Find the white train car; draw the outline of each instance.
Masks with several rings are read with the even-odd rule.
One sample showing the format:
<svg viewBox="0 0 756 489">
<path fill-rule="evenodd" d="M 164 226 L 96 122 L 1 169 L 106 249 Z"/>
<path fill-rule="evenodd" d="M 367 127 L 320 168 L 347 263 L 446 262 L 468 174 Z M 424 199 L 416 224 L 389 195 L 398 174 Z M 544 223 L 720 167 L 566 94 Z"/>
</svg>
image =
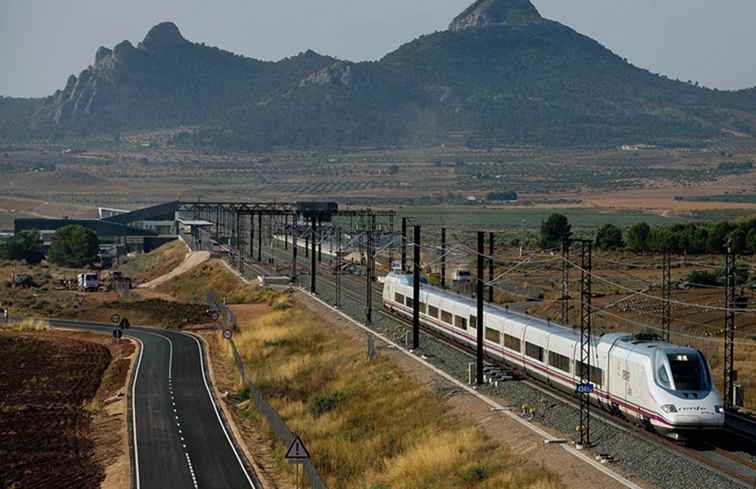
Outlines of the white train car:
<svg viewBox="0 0 756 489">
<path fill-rule="evenodd" d="M 719 394 L 713 384 L 710 369 L 702 353 L 696 350 L 626 333 L 614 333 L 592 338 L 592 357 L 589 365 L 593 400 L 609 411 L 620 413 L 662 433 L 678 438 L 692 431 L 719 429 L 724 425 L 724 412 Z M 484 311 L 484 347 L 487 354 L 520 368 L 526 372 L 566 391 L 574 392 L 580 380 L 580 334 L 569 328 L 493 305 L 486 305 Z M 421 283 L 419 298 L 421 323 L 455 340 L 471 345 L 476 345 L 477 330 L 476 303 L 472 299 Z M 411 275 L 393 272 L 384 279 L 383 299 L 384 307 L 389 312 L 408 318 L 412 318 L 413 292 Z"/>
</svg>

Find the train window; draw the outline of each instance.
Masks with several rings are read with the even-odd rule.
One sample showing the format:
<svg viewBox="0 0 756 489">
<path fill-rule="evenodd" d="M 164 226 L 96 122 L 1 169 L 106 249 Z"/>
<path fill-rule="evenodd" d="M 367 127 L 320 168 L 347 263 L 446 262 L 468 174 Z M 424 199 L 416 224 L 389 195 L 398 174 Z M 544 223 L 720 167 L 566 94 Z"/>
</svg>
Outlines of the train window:
<svg viewBox="0 0 756 489">
<path fill-rule="evenodd" d="M 446 323 L 451 325 L 453 321 L 453 315 L 447 311 L 441 310 L 441 320 Z"/>
<path fill-rule="evenodd" d="M 549 365 L 555 368 L 570 373 L 570 359 L 567 357 L 551 351 L 549 353 Z"/>
<path fill-rule="evenodd" d="M 594 366 L 590 366 L 590 373 L 589 371 L 590 382 L 591 382 L 599 387 L 603 385 L 603 370 L 599 368 Z M 579 377 L 582 371 L 582 362 L 576 360 L 575 365 L 575 375 Z"/>
<path fill-rule="evenodd" d="M 700 359 L 696 353 L 691 354 L 671 354 L 667 355 L 674 383 L 675 389 L 679 391 L 696 390 L 706 390 L 705 379 L 702 371 Z"/>
<path fill-rule="evenodd" d="M 467 327 L 467 322 L 466 318 L 458 316 L 454 316 L 454 323 L 455 327 L 462 329 L 466 329 Z"/>
<path fill-rule="evenodd" d="M 469 318 L 469 324 L 471 329 L 475 330 L 477 327 L 477 317 L 472 315 Z"/>
<path fill-rule="evenodd" d="M 488 341 L 493 342 L 497 344 L 500 344 L 501 340 L 501 333 L 498 331 L 494 329 L 486 327 L 485 330 L 485 339 Z"/>
<path fill-rule="evenodd" d="M 428 315 L 429 315 L 434 318 L 438 318 L 439 316 L 439 310 L 437 307 L 430 305 L 428 307 Z"/>
<path fill-rule="evenodd" d="M 406 306 L 410 307 L 414 307 L 414 298 L 409 296 L 407 296 L 406 299 Z"/>
<path fill-rule="evenodd" d="M 544 361 L 544 349 L 537 345 L 527 342 L 526 343 L 525 352 L 527 356 L 528 356 L 542 362 Z"/>
<path fill-rule="evenodd" d="M 668 388 L 671 388 L 671 385 L 667 371 L 666 366 L 662 365 L 661 365 L 658 370 L 658 379 L 661 385 Z"/>
<path fill-rule="evenodd" d="M 521 351 L 521 340 L 518 338 L 510 335 L 504 334 L 504 346 L 511 350 L 519 352 Z"/>
<path fill-rule="evenodd" d="M 425 303 L 421 302 L 420 301 L 419 307 L 420 305 L 420 313 L 425 314 L 426 314 L 427 309 L 427 305 Z"/>
<path fill-rule="evenodd" d="M 405 299 L 403 295 L 399 293 L 395 293 L 395 301 L 399 303 L 404 304 Z"/>
</svg>

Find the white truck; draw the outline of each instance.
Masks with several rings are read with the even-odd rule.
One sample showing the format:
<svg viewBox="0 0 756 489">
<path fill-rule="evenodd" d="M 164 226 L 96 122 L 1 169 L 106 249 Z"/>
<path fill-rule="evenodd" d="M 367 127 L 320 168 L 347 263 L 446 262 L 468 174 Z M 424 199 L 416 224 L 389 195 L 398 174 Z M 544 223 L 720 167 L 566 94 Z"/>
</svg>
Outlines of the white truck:
<svg viewBox="0 0 756 489">
<path fill-rule="evenodd" d="M 98 275 L 95 273 L 82 273 L 77 275 L 78 290 L 82 292 L 95 292 L 99 289 L 99 284 Z"/>
</svg>

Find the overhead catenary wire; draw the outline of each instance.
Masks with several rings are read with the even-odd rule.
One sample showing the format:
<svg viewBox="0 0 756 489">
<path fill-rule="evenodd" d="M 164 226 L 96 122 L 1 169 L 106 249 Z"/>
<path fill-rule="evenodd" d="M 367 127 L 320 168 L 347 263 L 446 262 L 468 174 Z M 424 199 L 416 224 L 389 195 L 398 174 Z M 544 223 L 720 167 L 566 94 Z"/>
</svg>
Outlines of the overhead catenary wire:
<svg viewBox="0 0 756 489">
<path fill-rule="evenodd" d="M 611 286 L 625 290 L 651 299 L 657 301 L 663 302 L 667 300 L 647 293 L 634 291 L 632 288 L 622 285 L 600 276 L 593 272 L 586 271 L 577 264 L 569 260 L 568 261 L 571 266 L 586 273 L 590 273 L 592 277 Z M 734 311 L 738 313 L 756 313 L 756 309 L 728 308 L 726 307 L 710 306 L 695 304 L 677 300 L 671 300 L 670 303 L 688 307 L 726 312 L 729 311 Z"/>
</svg>

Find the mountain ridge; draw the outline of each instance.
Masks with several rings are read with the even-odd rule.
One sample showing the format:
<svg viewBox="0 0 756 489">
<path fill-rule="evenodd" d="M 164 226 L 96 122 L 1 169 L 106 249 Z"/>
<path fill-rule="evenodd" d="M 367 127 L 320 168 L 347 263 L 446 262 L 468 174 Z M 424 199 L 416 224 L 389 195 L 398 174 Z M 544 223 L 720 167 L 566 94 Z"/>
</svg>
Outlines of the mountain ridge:
<svg viewBox="0 0 756 489">
<path fill-rule="evenodd" d="M 631 65 L 598 42 L 562 24 L 542 17 L 530 0 L 478 0 L 451 21 L 448 30 L 427 34 L 400 46 L 377 61 L 351 62 L 308 51 L 277 61 L 260 61 L 185 39 L 175 24 L 163 21 L 150 29 L 137 47 L 125 40 L 112 48 L 98 47 L 92 65 L 68 79 L 64 88 L 43 99 L 0 99 L 0 138 L 81 136 L 160 128 L 195 127 L 178 138 L 176 143 L 257 149 L 280 146 L 379 145 L 431 144 L 456 142 L 470 146 L 507 144 L 578 145 L 640 141 L 663 144 L 676 144 L 716 137 L 726 130 L 756 136 L 756 88 L 737 91 L 715 91 L 667 79 Z"/>
</svg>

